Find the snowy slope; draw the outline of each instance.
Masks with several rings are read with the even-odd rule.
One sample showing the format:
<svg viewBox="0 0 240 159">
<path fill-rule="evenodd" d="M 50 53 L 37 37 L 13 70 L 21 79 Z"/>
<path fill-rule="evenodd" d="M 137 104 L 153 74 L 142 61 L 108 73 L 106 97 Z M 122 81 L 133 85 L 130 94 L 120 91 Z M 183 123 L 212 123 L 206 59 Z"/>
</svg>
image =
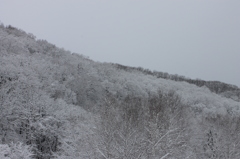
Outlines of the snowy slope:
<svg viewBox="0 0 240 159">
<path fill-rule="evenodd" d="M 205 86 L 201 87 L 182 81 L 176 81 L 157 77 L 153 75 L 143 73 L 134 69 L 130 71 L 119 68 L 112 64 L 95 62 L 79 54 L 73 53 L 57 47 L 44 40 L 37 40 L 32 34 L 28 34 L 23 31 L 10 26 L 6 27 L 2 25 L 0 29 L 0 97 L 1 101 L 0 144 L 19 143 L 32 146 L 32 153 L 41 158 L 51 158 L 55 156 L 69 158 L 122 158 L 120 154 L 128 154 L 128 158 L 136 158 L 136 154 L 140 158 L 158 158 L 164 156 L 170 158 L 180 158 L 184 157 L 197 158 L 212 156 L 221 156 L 229 154 L 230 142 L 237 141 L 239 132 L 238 125 L 240 103 L 212 92 Z M 126 132 L 126 125 L 131 124 L 131 134 L 135 135 L 133 154 L 124 150 L 127 139 L 127 133 L 117 134 L 112 127 L 120 123 L 121 131 Z M 172 140 L 179 142 L 178 136 L 165 141 L 165 136 L 173 131 L 181 135 L 184 140 L 184 144 L 172 144 Z M 174 116 L 178 116 L 181 111 L 181 128 L 175 122 Z M 113 150 L 103 145 L 107 142 L 117 148 Z M 166 112 L 162 121 L 157 121 L 162 111 Z M 161 107 L 161 111 L 150 114 L 152 108 L 158 110 L 157 106 Z M 232 158 L 239 158 L 238 152 L 232 151 Z M 160 130 L 158 124 L 166 125 L 165 121 L 169 127 Z M 156 147 L 164 143 L 166 149 Z M 125 142 L 120 142 L 121 137 L 125 135 Z M 103 133 L 103 128 L 108 128 L 108 133 Z M 226 134 L 227 129 L 235 135 Z M 182 134 L 184 129 L 184 134 L 188 133 L 189 138 Z M 175 106 L 179 106 L 183 111 L 178 110 Z M 208 137 L 215 143 L 209 143 Z M 155 100 L 155 104 L 153 107 L 151 102 Z M 106 114 L 107 113 L 109 118 L 103 118 Z M 112 121 L 107 125 L 102 123 L 108 123 L 110 119 Z M 150 135 L 152 140 L 146 138 Z M 145 139 L 140 141 L 136 138 Z M 110 143 L 109 138 L 113 138 Z M 174 113 L 175 109 L 179 112 Z M 137 123 L 132 124 L 133 120 Z M 221 136 L 225 138 L 220 140 Z M 164 138 L 164 141 L 159 140 Z M 232 123 L 231 125 L 225 123 Z"/>
</svg>

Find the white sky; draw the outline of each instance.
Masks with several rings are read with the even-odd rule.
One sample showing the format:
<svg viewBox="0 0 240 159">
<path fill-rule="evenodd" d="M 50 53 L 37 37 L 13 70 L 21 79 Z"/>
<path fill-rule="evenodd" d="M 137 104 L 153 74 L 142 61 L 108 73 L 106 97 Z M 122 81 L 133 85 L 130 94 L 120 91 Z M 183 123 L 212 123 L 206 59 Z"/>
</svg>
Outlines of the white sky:
<svg viewBox="0 0 240 159">
<path fill-rule="evenodd" d="M 161 71 L 193 78 L 199 78 L 205 80 L 217 80 L 240 86 L 240 0 L 132 0 L 25 0 L 0 0 L 0 21 L 6 25 L 12 25 L 29 33 L 33 33 L 39 39 L 45 39 L 51 43 L 68 50 L 88 56 L 94 60 L 102 62 L 111 62 L 131 66 L 139 66 L 153 70 Z"/>
</svg>

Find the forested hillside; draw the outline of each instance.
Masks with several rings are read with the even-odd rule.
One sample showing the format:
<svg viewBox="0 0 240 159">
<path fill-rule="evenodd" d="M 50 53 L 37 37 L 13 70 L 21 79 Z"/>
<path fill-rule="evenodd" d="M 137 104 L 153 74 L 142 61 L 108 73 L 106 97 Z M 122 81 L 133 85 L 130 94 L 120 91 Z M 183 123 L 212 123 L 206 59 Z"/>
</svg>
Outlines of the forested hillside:
<svg viewBox="0 0 240 159">
<path fill-rule="evenodd" d="M 221 95 L 225 97 L 230 98 L 234 100 L 239 102 L 240 100 L 240 90 L 237 86 L 230 84 L 225 83 L 218 81 L 205 81 L 200 79 L 196 79 L 196 80 L 185 77 L 186 76 L 174 75 L 168 74 L 167 72 L 151 71 L 149 69 L 145 69 L 140 67 L 136 68 L 137 67 L 131 67 L 118 64 L 114 64 L 116 68 L 122 69 L 126 71 L 131 71 L 136 70 L 143 73 L 144 74 L 155 76 L 155 77 L 160 78 L 168 79 L 176 81 L 183 81 L 187 82 L 191 84 L 194 84 L 200 87 L 202 87 L 204 86 L 208 88 L 213 92 Z"/>
<path fill-rule="evenodd" d="M 49 43 L 45 40 L 37 40 L 35 36 L 11 26 L 0 25 L 0 159 L 17 159 L 21 158 L 28 159 L 34 158 L 39 159 L 142 159 L 200 159 L 204 158 L 219 159 L 240 159 L 240 115 L 239 88 L 229 84 L 199 80 L 194 80 L 179 76 L 158 72 L 153 72 L 146 69 L 129 67 L 116 64 L 95 62 L 82 55 L 59 48 Z"/>
</svg>

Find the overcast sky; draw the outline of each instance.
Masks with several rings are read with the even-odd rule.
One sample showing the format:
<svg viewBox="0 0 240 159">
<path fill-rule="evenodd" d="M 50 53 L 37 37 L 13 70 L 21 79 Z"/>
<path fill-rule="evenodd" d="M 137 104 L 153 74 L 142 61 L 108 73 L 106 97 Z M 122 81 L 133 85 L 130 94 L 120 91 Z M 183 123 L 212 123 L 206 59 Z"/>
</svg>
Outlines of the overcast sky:
<svg viewBox="0 0 240 159">
<path fill-rule="evenodd" d="M 199 78 L 205 80 L 217 80 L 240 86 L 240 0 L 38 0 L 0 0 L 0 21 L 6 25 L 12 25 L 29 33 L 33 33 L 39 39 L 46 39 L 47 41 L 72 52 L 79 53 L 88 56 L 95 61 L 119 63 L 124 65 L 133 66 L 139 66 L 153 70 L 182 75 L 193 78 Z"/>
</svg>

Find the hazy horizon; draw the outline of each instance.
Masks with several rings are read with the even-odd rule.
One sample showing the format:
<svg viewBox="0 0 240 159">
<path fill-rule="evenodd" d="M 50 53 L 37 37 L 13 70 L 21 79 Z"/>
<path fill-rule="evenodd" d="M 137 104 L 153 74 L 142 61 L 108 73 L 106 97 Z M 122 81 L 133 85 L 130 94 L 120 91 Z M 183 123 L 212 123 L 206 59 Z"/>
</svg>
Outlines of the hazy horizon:
<svg viewBox="0 0 240 159">
<path fill-rule="evenodd" d="M 136 1 L 130 0 L 114 1 L 102 0 L 104 1 L 93 0 L 89 1 L 79 0 L 72 0 L 67 2 L 63 0 L 53 1 L 33 1 L 29 0 L 15 1 L 0 0 L 1 4 L 0 9 L 0 21 L 5 25 L 11 25 L 33 34 L 39 39 L 43 39 L 67 50 L 85 55 L 96 61 L 117 63 L 129 66 L 141 67 L 153 70 L 186 76 L 194 79 L 199 78 L 205 80 L 215 80 L 236 85 L 240 87 L 240 26 L 240 1 L 226 1 L 222 0 L 216 1 L 209 1 L 205 0 L 193 1 L 188 0 L 178 1 L 159 1 L 155 0 L 149 1 Z"/>
</svg>

